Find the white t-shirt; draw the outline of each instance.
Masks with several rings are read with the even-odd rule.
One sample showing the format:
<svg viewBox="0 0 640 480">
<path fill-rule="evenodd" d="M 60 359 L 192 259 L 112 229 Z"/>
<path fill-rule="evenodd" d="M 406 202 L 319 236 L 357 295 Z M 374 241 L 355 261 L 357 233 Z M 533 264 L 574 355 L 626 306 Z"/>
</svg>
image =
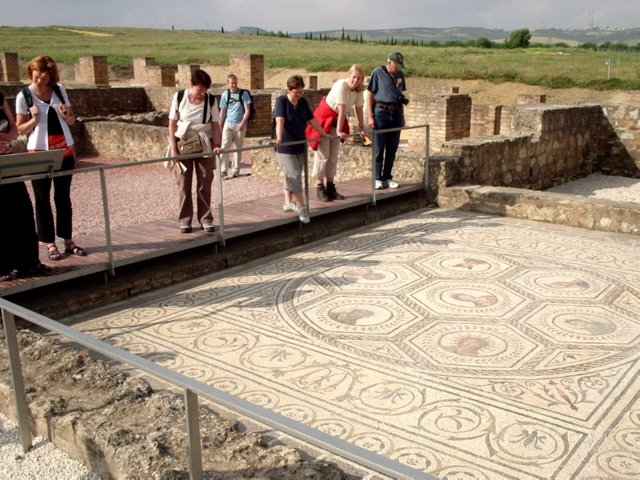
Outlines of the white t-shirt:
<svg viewBox="0 0 640 480">
<path fill-rule="evenodd" d="M 190 102 L 188 92 L 185 93 L 179 106 L 177 105 L 178 99 L 178 92 L 173 96 L 169 113 L 169 117 L 172 121 L 178 119 L 190 122 L 194 124 L 201 124 L 203 117 L 203 110 L 207 100 L 206 96 L 202 103 L 195 105 Z M 207 116 L 210 122 L 219 122 L 220 116 L 217 100 L 214 96 L 214 102 L 211 108 L 207 107 L 209 112 Z"/>
<path fill-rule="evenodd" d="M 334 111 L 338 111 L 338 104 L 344 104 L 347 111 L 354 106 L 358 107 L 362 107 L 364 103 L 363 100 L 363 92 L 352 91 L 349 86 L 347 79 L 343 79 L 335 82 L 329 92 L 326 98 L 326 102 Z"/>
</svg>

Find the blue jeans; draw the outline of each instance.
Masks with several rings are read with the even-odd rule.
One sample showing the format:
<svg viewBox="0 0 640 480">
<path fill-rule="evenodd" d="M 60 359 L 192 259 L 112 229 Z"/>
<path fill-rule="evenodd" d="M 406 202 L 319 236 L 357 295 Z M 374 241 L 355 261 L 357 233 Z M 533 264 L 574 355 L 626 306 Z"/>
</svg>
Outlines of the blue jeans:
<svg viewBox="0 0 640 480">
<path fill-rule="evenodd" d="M 392 170 L 400 140 L 400 130 L 391 132 L 377 134 L 374 153 L 375 157 L 376 180 L 385 181 L 392 179 Z M 389 111 L 375 108 L 374 112 L 375 128 L 379 129 L 398 128 L 402 126 L 402 112 L 398 110 Z"/>
</svg>

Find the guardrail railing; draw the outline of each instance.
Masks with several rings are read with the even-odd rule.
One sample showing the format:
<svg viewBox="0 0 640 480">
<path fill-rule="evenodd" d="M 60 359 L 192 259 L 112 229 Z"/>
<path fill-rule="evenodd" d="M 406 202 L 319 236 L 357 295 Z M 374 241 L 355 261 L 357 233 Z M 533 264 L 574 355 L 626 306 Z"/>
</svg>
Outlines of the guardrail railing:
<svg viewBox="0 0 640 480">
<path fill-rule="evenodd" d="M 198 411 L 198 395 L 226 408 L 244 415 L 254 420 L 360 465 L 395 479 L 420 480 L 437 480 L 434 477 L 396 461 L 365 449 L 247 401 L 156 364 L 151 361 L 96 339 L 4 299 L 0 299 L 0 305 L 5 333 L 13 386 L 14 398 L 23 450 L 27 451 L 32 447 L 30 425 L 15 323 L 16 316 L 75 342 L 122 364 L 133 367 L 184 391 L 186 431 L 189 451 L 189 471 L 191 480 L 199 480 L 204 477 Z"/>
<path fill-rule="evenodd" d="M 0 184 L 12 183 L 44 178 L 71 175 L 77 175 L 95 172 L 99 174 L 107 258 L 107 270 L 111 275 L 115 275 L 114 249 L 112 239 L 109 202 L 105 172 L 109 170 L 124 168 L 133 168 L 139 166 L 164 162 L 168 160 L 192 159 L 206 157 L 215 157 L 217 171 L 221 172 L 221 156 L 212 152 L 172 157 L 166 157 L 141 160 L 134 162 L 125 162 L 113 164 L 78 168 L 73 170 L 51 172 L 3 178 L 0 175 Z M 376 134 L 397 131 L 416 129 L 425 129 L 425 147 L 423 187 L 428 191 L 429 151 L 429 124 L 379 130 L 372 130 L 371 161 L 371 201 L 374 206 L 377 200 L 377 196 L 375 188 L 375 150 Z M 217 236 L 212 238 L 211 242 L 226 246 L 224 218 L 224 208 L 222 175 L 216 175 L 217 195 L 216 200 L 218 215 Z M 224 151 L 225 155 L 237 152 L 250 151 L 275 148 L 273 143 L 262 145 L 254 145 L 237 149 L 228 149 Z M 303 182 L 305 201 L 309 206 L 309 175 L 307 158 L 304 163 L 304 178 Z M 284 143 L 280 146 L 298 145 L 312 142 L 318 139 Z"/>
</svg>

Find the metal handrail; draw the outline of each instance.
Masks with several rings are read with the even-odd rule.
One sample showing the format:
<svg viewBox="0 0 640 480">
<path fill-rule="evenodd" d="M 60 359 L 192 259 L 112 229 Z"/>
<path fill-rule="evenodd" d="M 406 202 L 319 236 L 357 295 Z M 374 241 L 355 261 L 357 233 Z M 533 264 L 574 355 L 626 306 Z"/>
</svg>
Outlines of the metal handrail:
<svg viewBox="0 0 640 480">
<path fill-rule="evenodd" d="M 15 315 L 49 331 L 68 338 L 89 349 L 128 366 L 132 366 L 184 391 L 186 427 L 189 450 L 189 471 L 191 480 L 201 480 L 203 476 L 198 411 L 198 395 L 259 422 L 375 471 L 396 479 L 419 480 L 437 480 L 435 477 L 341 439 L 334 437 L 314 428 L 257 405 L 159 365 L 149 360 L 82 333 L 42 315 L 0 298 L 0 307 L 4 326 L 13 385 L 15 405 L 21 436 L 22 447 L 25 452 L 31 448 L 31 433 L 15 323 Z"/>
<path fill-rule="evenodd" d="M 115 266 L 111 230 L 110 214 L 105 173 L 106 170 L 133 167 L 163 162 L 170 160 L 193 159 L 211 157 L 216 157 L 216 169 L 220 172 L 222 154 L 230 154 L 239 152 L 274 148 L 275 144 L 271 142 L 264 145 L 255 145 L 234 149 L 227 149 L 221 154 L 216 154 L 214 151 L 173 157 L 165 157 L 105 165 L 100 165 L 69 170 L 19 176 L 18 177 L 0 178 L 0 185 L 10 183 L 47 178 L 88 173 L 97 171 L 100 177 L 107 259 L 107 269 L 111 275 L 115 276 Z M 389 132 L 425 128 L 426 134 L 424 169 L 424 191 L 428 190 L 429 150 L 429 124 L 392 128 L 390 129 L 372 130 L 371 202 L 375 207 L 377 199 L 375 187 L 375 148 L 376 134 Z M 222 175 L 218 174 L 217 185 L 218 230 L 216 238 L 210 242 L 226 246 L 224 219 L 224 211 Z M 309 206 L 309 185 L 308 158 L 305 158 L 303 186 L 306 206 Z M 337 135 L 318 139 L 308 139 L 280 144 L 277 146 L 291 146 L 339 138 Z M 360 135 L 355 133 L 352 137 L 357 137 Z"/>
</svg>

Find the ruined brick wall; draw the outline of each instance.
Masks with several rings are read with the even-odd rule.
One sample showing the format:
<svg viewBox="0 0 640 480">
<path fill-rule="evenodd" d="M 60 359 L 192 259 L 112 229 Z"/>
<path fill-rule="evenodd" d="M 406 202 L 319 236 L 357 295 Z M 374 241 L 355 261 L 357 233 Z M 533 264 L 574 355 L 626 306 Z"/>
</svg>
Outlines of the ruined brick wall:
<svg viewBox="0 0 640 480">
<path fill-rule="evenodd" d="M 115 87 L 103 88 L 88 87 L 84 88 L 67 88 L 66 91 L 77 117 L 86 117 L 143 113 L 153 109 L 145 90 L 139 87 Z M 10 107 L 15 115 L 15 98 L 22 87 L 21 85 L 0 85 L 0 90 L 6 97 Z"/>
<path fill-rule="evenodd" d="M 20 83 L 20 71 L 18 55 L 14 52 L 0 52 L 0 82 L 13 83 Z"/>
<path fill-rule="evenodd" d="M 541 190 L 590 174 L 595 171 L 598 155 L 599 133 L 603 110 L 597 106 L 567 107 L 538 105 L 516 108 L 515 125 L 520 127 L 520 133 L 506 136 L 471 138 L 443 143 L 440 153 L 447 156 L 456 156 L 460 159 L 456 167 L 460 173 L 453 178 L 460 182 L 493 186 L 505 186 Z"/>
<path fill-rule="evenodd" d="M 235 74 L 238 78 L 238 83 L 240 87 L 252 90 L 261 90 L 265 88 L 264 75 L 264 56 L 255 54 L 231 54 L 229 62 L 229 73 Z"/>
<path fill-rule="evenodd" d="M 168 131 L 166 127 L 132 124 L 115 121 L 97 121 L 93 122 L 84 122 L 81 137 L 77 139 L 77 150 L 80 155 L 95 155 L 121 159 L 125 161 L 134 161 L 165 157 L 166 150 L 168 143 Z"/>
<path fill-rule="evenodd" d="M 415 125 L 430 124 L 430 145 L 436 145 L 450 140 L 470 137 L 472 103 L 470 95 L 448 94 L 414 95 L 409 96 L 410 103 L 405 108 L 405 120 L 407 125 Z M 410 149 L 417 151 L 424 151 L 425 145 L 425 133 L 421 130 L 411 130 L 404 132 L 403 137 L 407 139 Z"/>
<path fill-rule="evenodd" d="M 470 135 L 472 137 L 476 137 L 498 135 L 502 132 L 500 130 L 502 118 L 502 106 L 472 104 L 471 118 Z"/>
<path fill-rule="evenodd" d="M 77 82 L 88 85 L 101 86 L 105 87 L 109 85 L 109 77 L 107 60 L 107 56 L 86 56 L 84 57 L 80 57 L 78 61 L 74 66 L 75 78 Z"/>
</svg>

